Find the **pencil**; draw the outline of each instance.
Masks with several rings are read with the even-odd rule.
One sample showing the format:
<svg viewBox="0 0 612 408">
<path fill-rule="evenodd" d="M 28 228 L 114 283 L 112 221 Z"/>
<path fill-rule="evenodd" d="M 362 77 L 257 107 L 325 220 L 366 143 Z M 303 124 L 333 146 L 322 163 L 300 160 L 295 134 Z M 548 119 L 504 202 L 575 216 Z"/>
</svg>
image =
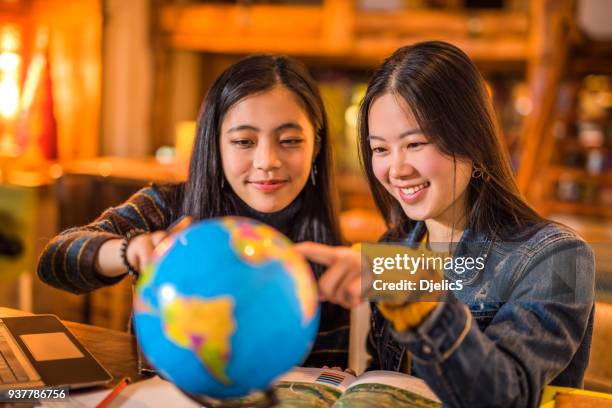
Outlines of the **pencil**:
<svg viewBox="0 0 612 408">
<path fill-rule="evenodd" d="M 109 403 L 113 401 L 116 396 L 132 381 L 129 377 L 123 377 L 119 382 L 112 390 L 95 408 L 105 408 Z"/>
</svg>

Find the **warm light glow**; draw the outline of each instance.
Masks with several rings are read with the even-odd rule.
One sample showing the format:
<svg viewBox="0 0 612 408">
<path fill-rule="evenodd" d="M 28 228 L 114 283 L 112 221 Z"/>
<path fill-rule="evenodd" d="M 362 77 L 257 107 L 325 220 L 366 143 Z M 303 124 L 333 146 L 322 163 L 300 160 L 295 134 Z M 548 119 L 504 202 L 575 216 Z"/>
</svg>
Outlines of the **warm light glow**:
<svg viewBox="0 0 612 408">
<path fill-rule="evenodd" d="M 29 65 L 23 92 L 23 97 L 21 103 L 22 110 L 28 110 L 32 104 L 45 66 L 45 61 L 43 55 L 38 54 L 33 57 Z"/>
<path fill-rule="evenodd" d="M 529 89 L 526 83 L 520 83 L 515 85 L 512 92 L 513 105 L 514 109 L 519 115 L 523 116 L 527 116 L 532 113 L 534 108 Z"/>
<path fill-rule="evenodd" d="M 49 169 L 49 173 L 52 178 L 54 179 L 58 179 L 63 175 L 63 171 L 62 167 L 58 164 L 53 164 Z"/>
<path fill-rule="evenodd" d="M 520 115 L 525 116 L 529 115 L 532 111 L 533 109 L 533 105 L 531 99 L 525 96 L 521 97 L 520 97 L 515 100 L 514 105 L 515 109 Z"/>
<path fill-rule="evenodd" d="M 11 52 L 2 52 L 0 55 L 0 70 L 8 72 L 12 71 L 16 71 L 20 69 L 19 68 L 21 63 L 21 59 L 19 55 L 15 53 Z"/>
<path fill-rule="evenodd" d="M 21 65 L 21 58 L 18 53 L 20 45 L 19 31 L 14 26 L 4 26 L 0 33 L 0 114 L 4 120 L 11 120 L 15 118 L 19 107 L 19 97 L 20 93 L 19 86 L 19 80 Z"/>
<path fill-rule="evenodd" d="M 20 32 L 17 26 L 11 25 L 5 25 L 0 28 L 0 129 L 2 129 L 0 136 L 0 156 L 16 156 L 20 152 L 15 141 L 15 124 L 19 108 L 20 92 L 21 57 L 19 53 L 21 46 Z"/>
<path fill-rule="evenodd" d="M 351 105 L 346 109 L 345 114 L 345 121 L 348 125 L 352 127 L 356 127 L 357 125 L 359 109 L 359 106 L 355 105 Z"/>
<path fill-rule="evenodd" d="M 32 57 L 30 64 L 29 64 L 23 91 L 23 96 L 21 102 L 21 107 L 22 111 L 26 111 L 29 109 L 33 102 L 46 65 L 46 58 L 44 54 L 44 51 L 48 43 L 49 36 L 47 27 L 40 27 L 37 32 L 35 41 L 36 45 L 35 47 L 36 51 Z"/>
<path fill-rule="evenodd" d="M 176 125 L 175 134 L 175 154 L 179 161 L 183 163 L 188 163 L 190 159 L 193 144 L 196 133 L 196 121 L 181 121 Z"/>
<path fill-rule="evenodd" d="M 19 92 L 19 88 L 15 79 L 9 77 L 0 71 L 0 76 L 5 77 L 0 82 L 0 114 L 6 121 L 14 118 L 18 110 Z"/>
<path fill-rule="evenodd" d="M 173 163 L 175 155 L 175 150 L 173 147 L 167 146 L 162 146 L 156 150 L 155 157 L 157 162 L 161 164 L 169 164 Z"/>
<path fill-rule="evenodd" d="M 0 49 L 5 52 L 12 52 L 14 53 L 19 51 L 21 47 L 20 35 L 19 30 L 16 26 L 12 25 L 7 25 L 2 28 L 0 36 Z"/>
</svg>

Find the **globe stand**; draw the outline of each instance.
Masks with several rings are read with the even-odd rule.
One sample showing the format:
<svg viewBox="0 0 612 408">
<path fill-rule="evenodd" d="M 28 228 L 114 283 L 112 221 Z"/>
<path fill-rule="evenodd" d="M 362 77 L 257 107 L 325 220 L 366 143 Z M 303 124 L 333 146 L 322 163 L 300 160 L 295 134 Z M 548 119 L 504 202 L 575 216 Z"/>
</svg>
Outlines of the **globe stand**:
<svg viewBox="0 0 612 408">
<path fill-rule="evenodd" d="M 201 395 L 192 394 L 181 389 L 182 392 L 197 403 L 207 408 L 240 408 L 244 407 L 261 408 L 269 408 L 278 405 L 279 401 L 274 389 L 270 388 L 262 392 L 262 398 L 255 401 L 251 400 L 245 401 L 242 399 L 229 399 L 221 400 Z"/>
</svg>

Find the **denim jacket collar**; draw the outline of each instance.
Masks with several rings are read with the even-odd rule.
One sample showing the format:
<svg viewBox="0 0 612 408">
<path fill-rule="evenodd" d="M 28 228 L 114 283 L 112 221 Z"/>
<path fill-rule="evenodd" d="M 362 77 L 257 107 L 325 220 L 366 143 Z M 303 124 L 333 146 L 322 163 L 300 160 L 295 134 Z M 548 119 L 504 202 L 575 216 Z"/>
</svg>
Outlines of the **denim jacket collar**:
<svg viewBox="0 0 612 408">
<path fill-rule="evenodd" d="M 478 233 L 467 227 L 463 233 L 457 246 L 453 254 L 455 258 L 460 257 L 483 258 L 485 263 L 493 243 L 493 238 L 488 234 L 482 233 Z M 456 273 L 453 269 L 445 269 L 445 276 L 454 281 L 461 279 L 464 284 L 472 284 L 478 277 L 483 270 L 475 267 L 466 270 L 461 274 Z M 405 245 L 416 248 L 421 241 L 427 229 L 424 221 L 418 221 L 403 241 Z"/>
</svg>

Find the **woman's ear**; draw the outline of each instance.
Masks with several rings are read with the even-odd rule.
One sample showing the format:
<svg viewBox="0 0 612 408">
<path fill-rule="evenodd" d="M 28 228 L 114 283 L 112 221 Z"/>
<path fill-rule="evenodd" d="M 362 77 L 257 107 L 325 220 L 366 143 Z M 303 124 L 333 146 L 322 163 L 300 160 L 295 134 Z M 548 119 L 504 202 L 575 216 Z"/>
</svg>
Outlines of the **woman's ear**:
<svg viewBox="0 0 612 408">
<path fill-rule="evenodd" d="M 313 155 L 313 165 L 316 160 L 318 154 L 320 150 L 322 141 L 321 131 L 320 129 L 315 132 L 314 144 Z"/>
<path fill-rule="evenodd" d="M 311 165 L 314 166 L 316 162 L 318 156 L 319 150 L 317 146 L 315 146 L 311 162 Z"/>
</svg>

